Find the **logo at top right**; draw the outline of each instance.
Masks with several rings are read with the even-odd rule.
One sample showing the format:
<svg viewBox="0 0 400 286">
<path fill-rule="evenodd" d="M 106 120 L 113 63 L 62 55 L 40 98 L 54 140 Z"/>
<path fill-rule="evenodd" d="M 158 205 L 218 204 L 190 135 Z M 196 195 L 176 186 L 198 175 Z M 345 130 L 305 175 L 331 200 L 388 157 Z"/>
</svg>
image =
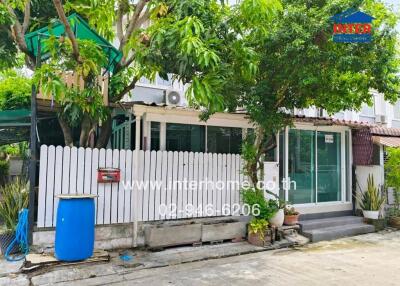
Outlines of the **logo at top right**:
<svg viewBox="0 0 400 286">
<path fill-rule="evenodd" d="M 350 9 L 335 15 L 330 19 L 334 22 L 333 27 L 333 41 L 341 43 L 368 43 L 372 41 L 372 22 L 375 18 L 363 12 L 352 9 Z"/>
</svg>

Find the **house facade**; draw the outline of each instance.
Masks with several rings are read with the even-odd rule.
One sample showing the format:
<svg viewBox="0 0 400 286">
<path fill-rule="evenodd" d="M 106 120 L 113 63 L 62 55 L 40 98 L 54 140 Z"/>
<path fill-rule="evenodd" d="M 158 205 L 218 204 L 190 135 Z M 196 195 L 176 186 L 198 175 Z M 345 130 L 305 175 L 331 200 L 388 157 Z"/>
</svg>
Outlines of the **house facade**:
<svg viewBox="0 0 400 286">
<path fill-rule="evenodd" d="M 372 134 L 375 129 L 391 130 L 400 127 L 400 101 L 393 105 L 385 101 L 381 94 L 372 93 L 373 106 L 364 105 L 360 111 L 343 111 L 330 116 L 323 110 L 312 108 L 293 111 L 295 122 L 293 127 L 288 127 L 277 135 L 277 147 L 265 157 L 268 165 L 265 180 L 279 181 L 279 186 L 273 190 L 280 198 L 293 204 L 304 214 L 312 214 L 336 212 L 341 213 L 351 213 L 354 209 L 353 194 L 356 188 L 365 188 L 367 175 L 373 174 L 377 183 L 382 186 L 384 182 L 384 150 L 386 143 L 380 140 L 388 135 Z M 125 98 L 125 110 L 116 115 L 116 118 L 126 118 L 115 123 L 109 148 L 166 151 L 180 151 L 231 154 L 240 154 L 241 142 L 252 127 L 244 112 L 215 114 L 206 122 L 199 120 L 200 112 L 187 107 L 184 97 L 185 87 L 172 82 L 159 79 L 152 83 L 142 79 L 130 95 Z M 179 104 L 168 104 L 167 94 L 172 91 L 177 92 L 180 96 Z M 367 140 L 362 145 L 356 134 L 367 132 Z M 397 136 L 392 136 L 397 143 Z M 358 157 L 353 158 L 354 151 Z M 353 140 L 358 141 L 354 145 Z"/>
</svg>

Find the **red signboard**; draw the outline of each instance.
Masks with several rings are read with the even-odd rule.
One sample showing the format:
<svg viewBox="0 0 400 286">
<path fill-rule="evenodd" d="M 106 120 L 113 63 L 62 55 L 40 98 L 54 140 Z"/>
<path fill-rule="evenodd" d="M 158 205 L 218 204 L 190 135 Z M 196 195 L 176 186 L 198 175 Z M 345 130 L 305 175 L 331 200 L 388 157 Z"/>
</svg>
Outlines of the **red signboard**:
<svg viewBox="0 0 400 286">
<path fill-rule="evenodd" d="M 119 182 L 120 180 L 120 169 L 116 168 L 99 168 L 98 171 L 97 181 L 100 183 L 108 183 Z"/>
</svg>

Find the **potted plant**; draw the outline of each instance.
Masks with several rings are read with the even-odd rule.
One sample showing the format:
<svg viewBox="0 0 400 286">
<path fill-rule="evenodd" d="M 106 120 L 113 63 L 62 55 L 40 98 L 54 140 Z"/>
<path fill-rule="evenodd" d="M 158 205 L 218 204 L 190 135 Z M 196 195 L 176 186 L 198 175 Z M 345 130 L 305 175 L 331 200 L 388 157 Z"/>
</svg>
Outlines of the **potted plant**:
<svg viewBox="0 0 400 286">
<path fill-rule="evenodd" d="M 388 225 L 397 229 L 400 229 L 400 210 L 394 207 L 390 207 L 388 211 Z"/>
<path fill-rule="evenodd" d="M 243 203 L 247 205 L 252 210 L 254 210 L 254 213 L 251 213 L 252 217 L 248 227 L 248 242 L 254 245 L 259 246 L 265 246 L 271 244 L 272 239 L 273 235 L 273 231 L 267 227 L 269 226 L 268 221 L 274 216 L 278 209 L 275 202 L 265 199 L 263 191 L 259 189 L 255 188 L 252 188 L 241 191 Z"/>
<path fill-rule="evenodd" d="M 374 179 L 373 175 L 370 174 L 367 179 L 367 190 L 364 192 L 359 192 L 356 197 L 356 199 L 363 212 L 364 218 L 377 220 L 379 217 L 380 211 L 385 202 L 385 197 L 381 193 L 379 189 L 375 186 Z"/>
<path fill-rule="evenodd" d="M 391 187 L 393 191 L 393 204 L 389 208 L 387 213 L 388 219 L 388 224 L 395 228 L 400 229 L 400 173 L 398 170 L 400 163 L 400 148 L 388 148 L 387 151 L 388 153 L 387 160 L 385 163 L 385 177 L 386 183 L 385 181 L 386 186 Z"/>
<path fill-rule="evenodd" d="M 0 219 L 4 224 L 3 228 L 0 231 L 0 247 L 3 254 L 9 245 L 14 239 L 15 235 L 15 230 L 17 223 L 19 211 L 24 208 L 27 208 L 28 204 L 28 189 L 25 181 L 18 178 L 15 180 L 0 188 Z M 18 250 L 18 246 L 16 246 L 12 253 L 16 252 Z"/>
<path fill-rule="evenodd" d="M 262 218 L 253 218 L 250 222 L 248 228 L 248 241 L 250 244 L 262 247 L 266 246 L 271 244 L 272 234 L 272 232 L 268 227 L 269 224 L 267 220 Z"/>
<path fill-rule="evenodd" d="M 277 227 L 281 227 L 283 225 L 284 221 L 284 213 L 285 205 L 284 201 L 279 200 L 273 201 L 275 200 L 270 200 L 270 205 L 276 209 L 276 213 L 269 219 L 269 223 Z"/>
<path fill-rule="evenodd" d="M 387 211 L 388 221 L 388 225 L 395 228 L 400 229 L 400 192 L 397 188 L 393 188 L 393 195 L 394 201 L 393 205 L 390 206 Z"/>
<path fill-rule="evenodd" d="M 298 211 L 297 212 L 293 206 L 286 206 L 284 209 L 284 224 L 289 226 L 298 224 L 299 217 L 300 213 Z"/>
</svg>

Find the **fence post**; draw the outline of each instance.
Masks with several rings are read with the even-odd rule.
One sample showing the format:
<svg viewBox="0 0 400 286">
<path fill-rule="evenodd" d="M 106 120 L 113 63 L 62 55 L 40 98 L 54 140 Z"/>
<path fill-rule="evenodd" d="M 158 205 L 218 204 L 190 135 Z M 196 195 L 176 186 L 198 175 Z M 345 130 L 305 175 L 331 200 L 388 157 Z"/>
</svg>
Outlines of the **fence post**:
<svg viewBox="0 0 400 286">
<path fill-rule="evenodd" d="M 135 137 L 135 155 L 134 159 L 135 169 L 135 177 L 133 178 L 131 183 L 133 184 L 134 180 L 138 180 L 139 174 L 139 170 L 138 165 L 139 161 L 140 139 L 141 117 L 140 115 L 136 115 L 135 122 L 136 126 L 135 131 L 136 132 Z M 132 240 L 133 244 L 133 248 L 137 246 L 137 242 L 138 222 L 138 199 L 137 201 L 138 195 L 138 189 L 136 189 L 132 184 L 132 201 L 133 213 L 132 211 L 133 217 L 133 236 Z"/>
</svg>

